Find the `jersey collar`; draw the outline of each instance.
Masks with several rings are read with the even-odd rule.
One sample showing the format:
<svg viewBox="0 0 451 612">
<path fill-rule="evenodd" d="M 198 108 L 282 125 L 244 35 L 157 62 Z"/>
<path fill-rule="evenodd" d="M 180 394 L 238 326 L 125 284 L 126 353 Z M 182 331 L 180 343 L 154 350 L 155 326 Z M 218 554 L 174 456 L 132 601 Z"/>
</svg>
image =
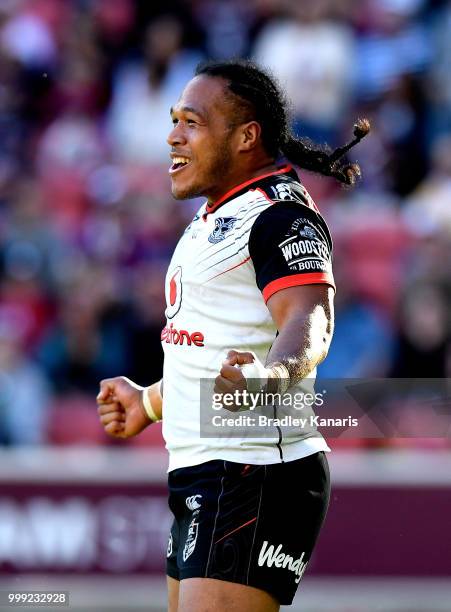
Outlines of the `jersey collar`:
<svg viewBox="0 0 451 612">
<path fill-rule="evenodd" d="M 251 185 L 273 175 L 286 174 L 292 170 L 292 165 L 288 164 L 274 171 L 260 175 L 242 183 L 241 183 L 228 191 L 211 205 L 207 203 L 204 216 L 211 213 L 215 212 L 220 206 L 224 204 L 235 196 L 241 191 L 245 191 Z"/>
</svg>

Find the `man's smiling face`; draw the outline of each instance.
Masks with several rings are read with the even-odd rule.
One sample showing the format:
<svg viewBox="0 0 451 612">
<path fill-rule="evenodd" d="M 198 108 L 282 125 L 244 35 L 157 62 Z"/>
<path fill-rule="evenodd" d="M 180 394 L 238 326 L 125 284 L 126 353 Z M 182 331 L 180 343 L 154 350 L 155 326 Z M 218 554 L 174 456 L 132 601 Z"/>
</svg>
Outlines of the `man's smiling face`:
<svg viewBox="0 0 451 612">
<path fill-rule="evenodd" d="M 175 198 L 180 199 L 201 196 L 207 196 L 213 199 L 222 195 L 221 185 L 230 174 L 233 163 L 233 150 L 232 146 L 233 132 L 230 119 L 232 105 L 227 100 L 226 83 L 223 79 L 200 75 L 194 78 L 188 83 L 176 105 L 171 110 L 171 115 L 174 126 L 168 137 L 173 163 L 169 171 L 172 184 L 172 193 Z"/>
</svg>

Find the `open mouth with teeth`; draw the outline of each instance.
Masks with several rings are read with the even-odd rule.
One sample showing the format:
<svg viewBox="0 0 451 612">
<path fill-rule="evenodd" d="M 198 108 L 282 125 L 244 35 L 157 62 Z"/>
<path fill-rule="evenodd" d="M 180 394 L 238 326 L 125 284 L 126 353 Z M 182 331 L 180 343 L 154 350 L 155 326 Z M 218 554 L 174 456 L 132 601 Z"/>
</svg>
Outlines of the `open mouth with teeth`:
<svg viewBox="0 0 451 612">
<path fill-rule="evenodd" d="M 173 163 L 169 170 L 169 173 L 172 174 L 180 170 L 185 167 L 190 163 L 190 159 L 185 157 L 174 157 L 173 159 Z"/>
</svg>

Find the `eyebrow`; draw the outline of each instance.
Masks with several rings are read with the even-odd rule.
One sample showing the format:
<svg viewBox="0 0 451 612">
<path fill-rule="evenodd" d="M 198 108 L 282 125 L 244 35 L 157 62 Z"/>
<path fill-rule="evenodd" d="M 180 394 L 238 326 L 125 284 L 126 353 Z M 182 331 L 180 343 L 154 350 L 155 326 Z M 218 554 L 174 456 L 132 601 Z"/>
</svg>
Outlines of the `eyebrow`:
<svg viewBox="0 0 451 612">
<path fill-rule="evenodd" d="M 192 113 L 200 117 L 205 117 L 206 115 L 207 114 L 200 111 L 193 107 L 188 106 L 184 106 L 177 110 L 179 110 L 179 112 Z M 171 106 L 170 111 L 170 115 L 172 116 L 174 112 L 174 108 L 175 107 Z"/>
</svg>

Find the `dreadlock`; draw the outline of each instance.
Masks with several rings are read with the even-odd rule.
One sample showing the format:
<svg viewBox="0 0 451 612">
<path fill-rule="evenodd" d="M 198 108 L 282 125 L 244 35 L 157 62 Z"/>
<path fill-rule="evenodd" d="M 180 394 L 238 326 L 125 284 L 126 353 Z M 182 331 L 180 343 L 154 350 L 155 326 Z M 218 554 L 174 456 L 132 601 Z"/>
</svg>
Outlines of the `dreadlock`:
<svg viewBox="0 0 451 612">
<path fill-rule="evenodd" d="M 334 150 L 326 146 L 322 147 L 315 144 L 307 138 L 297 138 L 292 134 L 289 124 L 289 105 L 281 90 L 271 76 L 252 62 L 247 60 L 232 60 L 224 62 L 206 62 L 198 65 L 195 74 L 224 78 L 228 83 L 228 89 L 234 96 L 239 98 L 240 110 L 243 115 L 243 121 L 257 120 L 262 130 L 261 136 L 263 145 L 269 155 L 276 157 L 282 154 L 291 162 L 305 169 L 327 176 L 333 177 L 345 185 L 353 185 L 361 175 L 358 163 L 338 163 L 341 158 L 370 131 L 370 122 L 366 119 L 359 119 L 354 126 L 354 139 L 345 145 Z"/>
</svg>

